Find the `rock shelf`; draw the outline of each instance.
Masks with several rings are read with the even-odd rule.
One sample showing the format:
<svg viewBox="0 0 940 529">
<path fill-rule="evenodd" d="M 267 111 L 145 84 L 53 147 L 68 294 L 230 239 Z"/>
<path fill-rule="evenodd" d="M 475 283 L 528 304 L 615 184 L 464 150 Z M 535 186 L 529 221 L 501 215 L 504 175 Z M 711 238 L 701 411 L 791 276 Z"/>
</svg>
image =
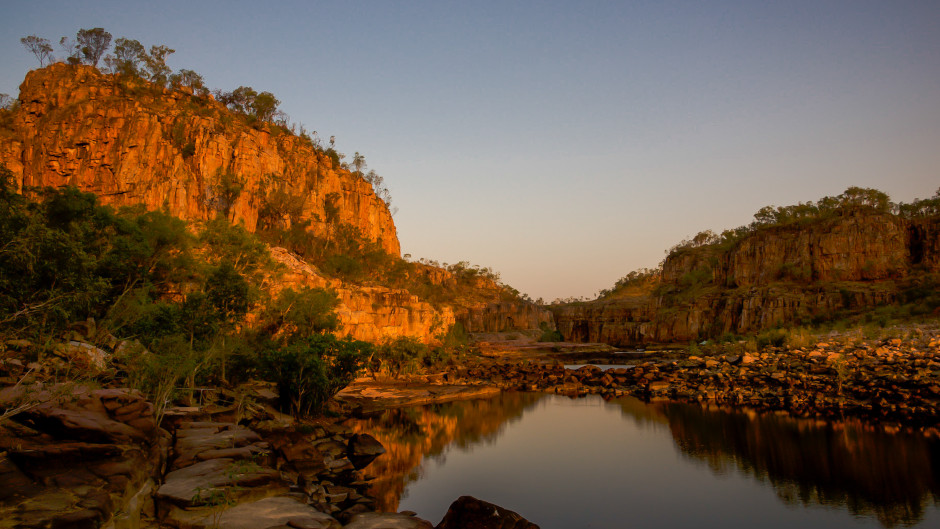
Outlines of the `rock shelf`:
<svg viewBox="0 0 940 529">
<path fill-rule="evenodd" d="M 710 402 L 768 410 L 783 410 L 798 416 L 828 418 L 852 416 L 886 424 L 886 428 L 907 427 L 940 435 L 940 338 L 913 340 L 892 339 L 879 342 L 820 343 L 804 348 L 766 348 L 759 353 L 725 354 L 710 356 L 689 356 L 677 359 L 646 359 L 629 368 L 602 369 L 589 365 L 570 371 L 560 364 L 483 361 L 471 366 L 453 366 L 442 376 L 449 382 L 463 384 L 492 384 L 505 389 L 577 394 L 597 393 L 607 396 L 631 395 L 647 399 L 670 399 L 689 402 Z"/>
</svg>

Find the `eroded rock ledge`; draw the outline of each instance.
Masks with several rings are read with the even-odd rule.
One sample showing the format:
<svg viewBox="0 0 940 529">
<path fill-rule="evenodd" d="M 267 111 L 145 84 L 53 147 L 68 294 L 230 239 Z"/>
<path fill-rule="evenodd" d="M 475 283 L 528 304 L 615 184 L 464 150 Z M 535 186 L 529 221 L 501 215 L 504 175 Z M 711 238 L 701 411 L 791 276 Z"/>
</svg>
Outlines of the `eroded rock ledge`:
<svg viewBox="0 0 940 529">
<path fill-rule="evenodd" d="M 489 360 L 470 366 L 453 367 L 441 376 L 444 381 L 462 384 L 492 384 L 504 389 L 553 392 L 572 395 L 595 393 L 610 397 L 631 395 L 646 399 L 660 399 L 745 406 L 760 410 L 783 410 L 798 416 L 828 418 L 852 416 L 884 424 L 886 429 L 911 428 L 940 436 L 940 333 L 933 331 L 915 339 L 894 339 L 875 341 L 820 342 L 804 348 L 767 347 L 757 353 L 731 353 L 703 356 L 644 358 L 627 367 L 607 369 L 591 365 L 572 370 L 559 363 L 511 363 Z"/>
<path fill-rule="evenodd" d="M 158 428 L 153 406 L 139 391 L 126 389 L 93 389 L 79 384 L 36 386 L 12 385 L 0 391 L 0 409 L 9 409 L 27 393 L 31 406 L 0 422 L 0 514 L 4 527 L 56 529 L 75 528 L 99 528 L 256 529 L 285 526 L 308 529 L 373 528 L 431 529 L 434 525 L 409 513 L 375 513 L 375 500 L 366 494 L 370 483 L 360 471 L 385 452 L 383 445 L 366 433 L 355 434 L 343 426 L 327 422 L 299 425 L 274 411 L 255 408 L 238 422 L 239 410 L 219 405 L 168 409 Z M 461 497 L 438 527 L 535 528 L 515 513 L 483 502 Z M 488 520 L 478 517 L 481 509 L 499 512 L 501 517 Z M 263 400 L 264 390 L 256 395 Z"/>
</svg>

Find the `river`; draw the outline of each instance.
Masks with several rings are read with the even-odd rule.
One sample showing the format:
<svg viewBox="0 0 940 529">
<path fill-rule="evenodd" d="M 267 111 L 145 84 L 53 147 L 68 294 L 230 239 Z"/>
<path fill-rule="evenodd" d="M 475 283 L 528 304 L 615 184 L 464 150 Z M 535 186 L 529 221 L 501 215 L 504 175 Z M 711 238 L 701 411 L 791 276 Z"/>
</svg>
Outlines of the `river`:
<svg viewBox="0 0 940 529">
<path fill-rule="evenodd" d="M 380 511 L 410 510 L 436 524 L 454 499 L 468 494 L 515 511 L 544 529 L 712 527 L 813 528 L 854 527 L 940 527 L 940 440 L 904 433 L 891 433 L 851 420 L 836 423 L 668 402 L 645 403 L 631 397 L 606 401 L 597 396 L 579 398 L 533 393 L 504 393 L 495 398 L 389 410 L 376 417 L 349 422 L 353 428 L 376 436 L 389 451 L 367 468 Z"/>
</svg>

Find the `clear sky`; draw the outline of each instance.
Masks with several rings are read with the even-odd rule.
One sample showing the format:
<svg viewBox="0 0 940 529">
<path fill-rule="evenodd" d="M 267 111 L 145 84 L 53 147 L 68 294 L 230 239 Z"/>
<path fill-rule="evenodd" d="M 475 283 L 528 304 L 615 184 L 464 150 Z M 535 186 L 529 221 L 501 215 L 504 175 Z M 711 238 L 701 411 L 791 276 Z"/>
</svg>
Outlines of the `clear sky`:
<svg viewBox="0 0 940 529">
<path fill-rule="evenodd" d="M 234 89 L 241 84 L 273 92 L 292 119 L 325 138 L 335 135 L 340 152 L 360 152 L 391 189 L 402 252 L 450 263 L 465 260 L 497 270 L 504 281 L 535 298 L 591 296 L 635 268 L 656 266 L 670 246 L 704 229 L 720 230 L 746 224 L 763 205 L 786 205 L 836 194 L 853 185 L 881 189 L 900 202 L 934 195 L 940 184 L 940 1 L 869 0 L 557 2 L 229 1 L 4 1 L 0 26 L 0 92 L 15 95 L 26 72 L 38 64 L 18 40 L 30 33 L 56 41 L 82 28 L 103 27 L 114 35 L 177 49 L 167 64 L 200 72 L 210 88 Z"/>
</svg>

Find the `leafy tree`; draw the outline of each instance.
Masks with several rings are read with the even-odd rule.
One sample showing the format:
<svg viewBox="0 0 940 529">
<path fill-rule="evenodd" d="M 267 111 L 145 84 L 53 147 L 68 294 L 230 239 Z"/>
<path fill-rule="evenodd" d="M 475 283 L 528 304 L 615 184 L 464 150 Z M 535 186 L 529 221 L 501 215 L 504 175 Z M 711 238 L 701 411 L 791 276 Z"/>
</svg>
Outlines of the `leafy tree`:
<svg viewBox="0 0 940 529">
<path fill-rule="evenodd" d="M 110 33 L 99 27 L 90 29 L 80 29 L 77 34 L 77 46 L 85 60 L 91 65 L 96 67 L 99 61 L 110 45 L 112 37 Z"/>
<path fill-rule="evenodd" d="M 304 201 L 303 196 L 295 195 L 282 188 L 278 188 L 266 195 L 258 212 L 258 221 L 259 229 L 273 229 L 288 223 L 292 225 L 299 222 L 303 213 Z"/>
<path fill-rule="evenodd" d="M 59 45 L 65 55 L 65 60 L 68 64 L 73 65 L 81 64 L 82 60 L 80 46 L 70 38 L 62 36 L 59 41 Z"/>
<path fill-rule="evenodd" d="M 315 334 L 282 347 L 270 342 L 260 353 L 258 362 L 260 374 L 263 378 L 277 383 L 282 409 L 300 417 L 320 413 L 327 400 L 352 381 L 362 362 L 372 350 L 371 344 L 350 339 L 338 340 L 333 334 Z"/>
<path fill-rule="evenodd" d="M 199 74 L 191 70 L 185 69 L 181 69 L 180 71 L 170 76 L 169 81 L 171 86 L 177 89 L 184 86 L 191 88 L 194 94 L 202 96 L 208 95 L 209 92 L 204 83 L 203 77 Z"/>
<path fill-rule="evenodd" d="M 200 241 L 212 247 L 212 255 L 221 261 L 230 263 L 239 273 L 253 277 L 274 266 L 267 248 L 257 237 L 250 233 L 242 225 L 234 225 L 223 219 L 215 219 L 207 223 L 199 236 Z"/>
<path fill-rule="evenodd" d="M 39 62 L 41 67 L 45 66 L 46 63 L 50 61 L 52 55 L 53 49 L 48 40 L 34 35 L 30 35 L 19 39 L 29 52 L 33 53 Z"/>
<path fill-rule="evenodd" d="M 243 315 L 248 311 L 251 302 L 250 295 L 250 286 L 248 282 L 235 268 L 231 262 L 225 261 L 211 273 L 207 279 L 205 288 L 208 301 L 223 315 L 228 322 Z"/>
<path fill-rule="evenodd" d="M 221 170 L 217 173 L 219 179 L 217 183 L 209 187 L 208 192 L 209 196 L 206 200 L 207 206 L 222 214 L 224 218 L 231 219 L 232 207 L 244 189 L 244 181 L 234 174 L 228 171 L 222 172 Z"/>
<path fill-rule="evenodd" d="M 262 121 L 271 121 L 277 111 L 277 107 L 281 102 L 270 92 L 264 91 L 256 95 L 251 102 L 250 106 L 253 116 Z"/>
<path fill-rule="evenodd" d="M 902 203 L 898 205 L 898 211 L 899 215 L 905 218 L 909 218 L 924 217 L 940 215 L 940 188 L 933 197 L 926 199 L 917 199 L 910 203 Z"/>
<path fill-rule="evenodd" d="M 240 86 L 231 92 L 216 91 L 216 98 L 231 110 L 250 116 L 261 121 L 271 121 L 277 112 L 277 106 L 281 103 L 272 93 L 267 91 L 259 93 L 250 87 L 244 86 Z"/>
<path fill-rule="evenodd" d="M 365 157 L 356 151 L 353 156 L 351 164 L 354 169 L 354 171 L 358 176 L 363 177 L 362 171 L 365 169 L 366 165 Z"/>
<path fill-rule="evenodd" d="M 141 76 L 141 70 L 140 70 L 142 58 L 147 54 L 144 47 L 139 41 L 122 37 L 115 40 L 115 44 L 113 54 L 105 58 L 105 62 L 112 73 L 130 76 Z"/>
<path fill-rule="evenodd" d="M 862 188 L 853 186 L 849 188 L 841 195 L 843 204 L 848 206 L 872 208 L 877 211 L 883 212 L 890 211 L 892 204 L 890 198 L 886 193 L 872 188 Z"/>
<path fill-rule="evenodd" d="M 397 380 L 406 369 L 410 367 L 420 358 L 428 353 L 428 347 L 413 337 L 402 336 L 388 341 L 377 347 L 371 361 L 380 365 L 380 369 L 385 370 Z"/>
<path fill-rule="evenodd" d="M 541 322 L 539 327 L 542 332 L 538 340 L 540 342 L 560 342 L 564 341 L 564 337 L 561 332 L 556 329 L 552 329 L 550 325 L 545 322 Z"/>
<path fill-rule="evenodd" d="M 144 65 L 147 75 L 147 79 L 158 86 L 166 87 L 172 70 L 166 64 L 166 57 L 176 51 L 164 45 L 152 45 L 149 53 L 141 54 L 140 57 Z"/>
<path fill-rule="evenodd" d="M 246 114 L 250 112 L 251 104 L 257 94 L 251 87 L 241 86 L 230 92 L 216 91 L 216 99 L 231 110 L 235 112 Z"/>
<path fill-rule="evenodd" d="M 337 329 L 339 325 L 338 319 L 333 311 L 339 302 L 334 291 L 321 288 L 304 287 L 298 291 L 291 288 L 285 288 L 269 306 L 264 316 L 265 322 L 264 327 L 266 334 L 288 341 L 293 337 L 314 333 L 320 333 Z"/>
</svg>

